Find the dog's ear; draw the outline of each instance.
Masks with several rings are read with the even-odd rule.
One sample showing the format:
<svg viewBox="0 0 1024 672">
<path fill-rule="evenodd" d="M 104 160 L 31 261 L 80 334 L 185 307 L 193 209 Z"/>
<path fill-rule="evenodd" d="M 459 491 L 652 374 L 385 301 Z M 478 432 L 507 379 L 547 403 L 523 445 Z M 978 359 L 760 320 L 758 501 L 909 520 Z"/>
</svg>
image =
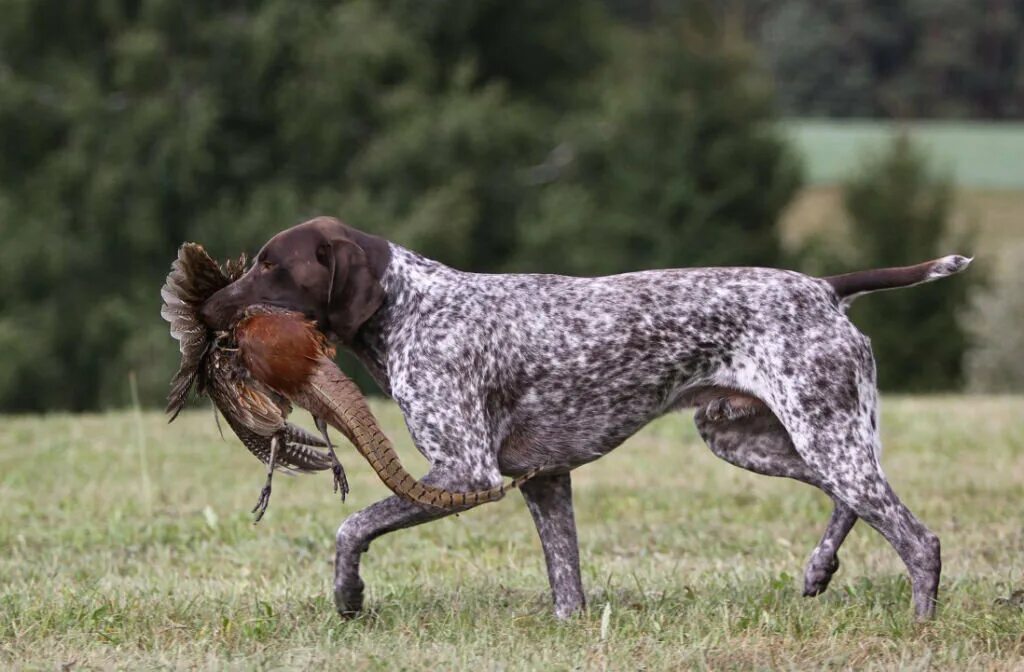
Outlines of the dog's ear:
<svg viewBox="0 0 1024 672">
<path fill-rule="evenodd" d="M 350 344 L 359 329 L 379 308 L 385 296 L 374 267 L 366 252 L 360 245 L 346 238 L 336 237 L 326 242 L 317 252 L 318 257 L 323 256 L 323 262 L 328 266 L 330 273 L 326 295 L 328 327 L 342 343 Z"/>
</svg>

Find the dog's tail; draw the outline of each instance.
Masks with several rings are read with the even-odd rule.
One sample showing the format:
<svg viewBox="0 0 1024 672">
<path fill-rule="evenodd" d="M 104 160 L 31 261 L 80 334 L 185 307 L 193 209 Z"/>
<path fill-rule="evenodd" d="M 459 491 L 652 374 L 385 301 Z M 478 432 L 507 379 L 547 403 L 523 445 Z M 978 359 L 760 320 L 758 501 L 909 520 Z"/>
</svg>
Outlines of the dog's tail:
<svg viewBox="0 0 1024 672">
<path fill-rule="evenodd" d="M 839 300 L 841 308 L 845 309 L 859 296 L 872 292 L 912 286 L 928 282 L 959 273 L 968 267 L 973 258 L 957 255 L 951 255 L 911 266 L 876 269 L 856 272 L 822 278 L 831 285 Z"/>
</svg>

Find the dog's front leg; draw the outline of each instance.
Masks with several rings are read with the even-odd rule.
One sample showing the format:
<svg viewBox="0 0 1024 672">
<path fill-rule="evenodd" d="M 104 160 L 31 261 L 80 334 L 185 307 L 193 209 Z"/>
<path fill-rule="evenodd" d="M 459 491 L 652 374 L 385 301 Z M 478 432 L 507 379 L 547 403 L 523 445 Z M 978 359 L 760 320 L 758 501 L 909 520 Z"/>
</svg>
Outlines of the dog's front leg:
<svg viewBox="0 0 1024 672">
<path fill-rule="evenodd" d="M 583 609 L 585 605 L 581 576 L 577 535 L 572 502 L 571 478 L 569 473 L 535 477 L 521 486 L 521 491 L 534 520 L 542 545 L 554 603 L 555 614 L 559 619 L 564 619 Z"/>
<path fill-rule="evenodd" d="M 396 496 L 391 496 L 347 517 L 337 532 L 334 586 L 334 595 L 337 611 L 344 616 L 354 616 L 362 609 L 364 585 L 359 573 L 361 555 L 367 551 L 372 540 L 388 532 L 416 525 L 446 516 L 453 511 L 429 508 Z"/>
<path fill-rule="evenodd" d="M 414 526 L 450 515 L 466 509 L 462 508 L 445 509 L 418 504 L 397 496 L 390 496 L 351 515 L 339 527 L 336 538 L 336 553 L 334 587 L 335 604 L 339 613 L 344 616 L 353 616 L 362 609 L 364 586 L 359 574 L 361 555 L 367 551 L 371 542 L 379 536 L 397 530 Z M 464 474 L 453 474 L 451 470 L 436 466 L 420 481 L 424 483 L 456 491 L 471 491 L 491 486 L 489 481 L 484 482 Z"/>
</svg>

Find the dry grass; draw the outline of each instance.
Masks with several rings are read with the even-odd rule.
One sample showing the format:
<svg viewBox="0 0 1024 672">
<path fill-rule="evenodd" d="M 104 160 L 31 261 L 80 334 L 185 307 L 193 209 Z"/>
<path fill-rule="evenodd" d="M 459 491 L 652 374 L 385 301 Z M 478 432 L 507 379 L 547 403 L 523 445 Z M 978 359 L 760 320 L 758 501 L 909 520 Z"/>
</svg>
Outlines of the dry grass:
<svg viewBox="0 0 1024 672">
<path fill-rule="evenodd" d="M 841 553 L 844 565 L 828 593 L 814 601 L 798 596 L 801 568 L 830 512 L 826 498 L 803 485 L 751 475 L 716 460 L 701 444 L 686 417 L 673 416 L 655 423 L 609 457 L 576 472 L 577 508 L 590 613 L 561 624 L 549 616 L 547 585 L 538 543 L 520 496 L 376 541 L 364 564 L 370 612 L 354 622 L 335 616 L 329 596 L 333 534 L 343 516 L 385 494 L 366 465 L 346 450 L 354 497 L 344 507 L 331 496 L 329 475 L 278 480 L 266 520 L 254 528 L 248 514 L 261 486 L 262 469 L 234 439 L 219 440 L 208 412 L 194 412 L 168 428 L 159 414 L 144 414 L 140 433 L 132 414 L 4 418 L 0 440 L 0 666 L 27 668 L 131 668 L 500 669 L 857 668 L 1020 669 L 1024 664 L 1024 607 L 998 601 L 1024 585 L 1024 398 L 887 398 L 884 411 L 887 472 L 906 502 L 942 537 L 945 569 L 939 619 L 919 627 L 910 618 L 908 585 L 895 553 L 871 529 L 859 524 Z M 379 405 L 377 410 L 414 471 L 422 472 L 394 406 Z"/>
<path fill-rule="evenodd" d="M 977 255 L 988 265 L 990 261 L 997 267 L 1007 253 L 1016 247 L 1024 246 L 1024 191 L 975 190 L 961 189 L 957 193 L 953 218 L 954 232 L 974 231 L 976 238 L 974 248 L 964 252 Z M 797 195 L 781 217 L 783 244 L 793 250 L 811 234 L 826 234 L 837 241 L 835 249 L 849 248 L 849 222 L 843 210 L 841 189 L 832 185 L 805 189 Z M 1003 268 L 999 271 L 1019 273 L 1020 269 Z"/>
</svg>

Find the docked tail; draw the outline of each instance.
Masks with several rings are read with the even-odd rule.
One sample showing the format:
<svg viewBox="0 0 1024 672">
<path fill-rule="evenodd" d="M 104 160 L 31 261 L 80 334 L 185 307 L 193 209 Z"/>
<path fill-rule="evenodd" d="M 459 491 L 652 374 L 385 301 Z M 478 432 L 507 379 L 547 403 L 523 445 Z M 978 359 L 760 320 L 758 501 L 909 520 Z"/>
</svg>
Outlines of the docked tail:
<svg viewBox="0 0 1024 672">
<path fill-rule="evenodd" d="M 831 285 L 839 300 L 841 308 L 846 309 L 857 296 L 873 292 L 912 286 L 928 282 L 959 273 L 967 268 L 973 259 L 955 254 L 940 258 L 911 266 L 868 270 L 821 278 Z"/>
</svg>

